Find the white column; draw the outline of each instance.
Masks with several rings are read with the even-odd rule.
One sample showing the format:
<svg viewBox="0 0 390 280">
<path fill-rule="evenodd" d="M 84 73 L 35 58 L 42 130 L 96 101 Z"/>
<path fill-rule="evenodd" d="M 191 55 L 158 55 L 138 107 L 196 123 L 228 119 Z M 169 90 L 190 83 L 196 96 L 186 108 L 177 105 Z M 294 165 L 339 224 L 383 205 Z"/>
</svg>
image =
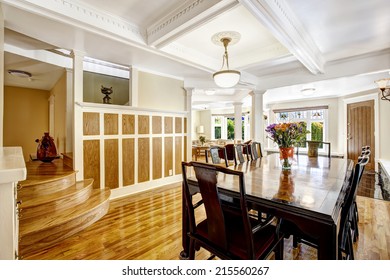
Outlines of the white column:
<svg viewBox="0 0 390 280">
<path fill-rule="evenodd" d="M 132 67 L 131 66 L 129 75 L 130 75 L 129 81 L 130 85 L 129 86 L 130 90 L 130 94 L 129 105 L 135 107 L 139 106 L 138 105 L 138 69 Z"/>
<path fill-rule="evenodd" d="M 74 110 L 73 103 L 74 105 L 73 94 L 73 73 L 72 69 L 66 69 L 66 121 L 65 119 L 66 125 L 66 132 L 65 149 L 65 153 L 73 151 L 73 124 Z"/>
<path fill-rule="evenodd" d="M 242 102 L 235 102 L 234 104 L 233 102 L 234 108 L 234 117 L 235 121 L 234 132 L 234 139 L 235 143 L 238 143 L 242 141 Z"/>
<path fill-rule="evenodd" d="M 192 100 L 193 88 L 185 88 L 186 92 L 186 101 L 187 121 L 187 126 L 186 131 L 187 129 L 187 161 L 191 161 L 192 157 Z"/>
<path fill-rule="evenodd" d="M 257 141 L 263 143 L 264 135 L 265 134 L 263 124 L 263 95 L 266 91 L 255 90 L 250 93 L 250 94 L 252 98 L 252 103 L 251 118 L 250 123 L 251 121 L 251 138 L 253 141 Z"/>
<path fill-rule="evenodd" d="M 72 51 L 73 63 L 73 101 L 74 99 L 73 108 L 74 112 L 73 133 L 73 166 L 74 170 L 77 170 L 76 175 L 76 180 L 79 181 L 84 179 L 83 168 L 83 113 L 81 107 L 76 104 L 83 102 L 83 62 L 84 52 L 74 50 Z"/>
</svg>

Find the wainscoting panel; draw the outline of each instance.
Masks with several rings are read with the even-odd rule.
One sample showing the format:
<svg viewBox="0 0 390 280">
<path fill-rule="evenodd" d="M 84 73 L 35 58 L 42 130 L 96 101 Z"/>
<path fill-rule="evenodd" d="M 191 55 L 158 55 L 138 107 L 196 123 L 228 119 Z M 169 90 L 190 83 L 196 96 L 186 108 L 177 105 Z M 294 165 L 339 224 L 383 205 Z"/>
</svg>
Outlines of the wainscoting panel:
<svg viewBox="0 0 390 280">
<path fill-rule="evenodd" d="M 181 162 L 183 158 L 182 153 L 182 137 L 175 137 L 175 174 L 181 174 Z"/>
<path fill-rule="evenodd" d="M 88 179 L 91 178 L 94 180 L 93 185 L 94 188 L 100 188 L 100 141 L 98 140 L 84 140 L 83 145 L 83 149 L 84 171 L 84 179 Z"/>
<path fill-rule="evenodd" d="M 141 115 L 139 115 L 138 118 L 138 133 L 141 134 L 149 134 L 149 116 Z"/>
<path fill-rule="evenodd" d="M 150 144 L 149 145 L 150 139 L 148 138 L 138 138 L 138 182 L 144 182 L 149 180 L 150 176 L 149 172 L 150 168 L 150 152 L 149 148 Z"/>
<path fill-rule="evenodd" d="M 123 177 L 123 184 L 124 186 L 133 185 L 135 182 L 135 178 L 134 173 L 135 175 L 134 165 L 135 161 L 134 144 L 134 139 L 130 138 L 131 139 L 123 139 L 122 142 L 122 155 Z"/>
<path fill-rule="evenodd" d="M 99 121 L 99 113 L 94 113 L 84 112 L 83 115 L 83 135 L 99 135 L 99 126 L 100 128 Z"/>
<path fill-rule="evenodd" d="M 167 184 L 181 181 L 181 162 L 187 159 L 189 137 L 187 133 L 187 112 L 169 112 L 143 109 L 131 107 L 101 104 L 79 103 L 83 113 L 83 134 L 78 136 L 83 140 L 82 166 L 84 179 L 90 178 L 94 179 L 94 188 L 109 188 L 114 190 L 115 197 Z M 78 160 L 76 155 L 75 160 Z"/>
<path fill-rule="evenodd" d="M 125 135 L 131 134 L 129 135 L 131 135 L 135 133 L 135 115 L 130 115 L 124 114 L 122 117 L 122 133 Z"/>
<path fill-rule="evenodd" d="M 164 140 L 164 177 L 172 176 L 173 172 L 173 137 L 165 137 Z M 170 174 L 170 170 L 172 173 L 172 174 Z"/>
<path fill-rule="evenodd" d="M 153 172 L 153 180 L 162 178 L 162 138 L 160 137 L 156 138 L 153 138 L 153 145 L 152 149 L 153 151 L 152 155 L 153 159 L 153 164 L 152 168 Z"/>
<path fill-rule="evenodd" d="M 117 135 L 118 133 L 118 114 L 106 114 L 108 113 L 104 114 L 104 134 L 107 135 Z"/>
<path fill-rule="evenodd" d="M 173 133 L 173 118 L 171 117 L 164 117 L 164 133 L 169 134 Z"/>
<path fill-rule="evenodd" d="M 152 119 L 152 133 L 155 134 L 161 134 L 162 132 L 162 117 L 160 116 L 153 116 Z"/>
<path fill-rule="evenodd" d="M 119 168 L 118 163 L 118 139 L 106 139 L 104 143 L 105 165 L 105 188 L 109 188 L 112 189 L 117 188 L 119 183 L 118 176 L 119 175 L 118 168 Z"/>
</svg>

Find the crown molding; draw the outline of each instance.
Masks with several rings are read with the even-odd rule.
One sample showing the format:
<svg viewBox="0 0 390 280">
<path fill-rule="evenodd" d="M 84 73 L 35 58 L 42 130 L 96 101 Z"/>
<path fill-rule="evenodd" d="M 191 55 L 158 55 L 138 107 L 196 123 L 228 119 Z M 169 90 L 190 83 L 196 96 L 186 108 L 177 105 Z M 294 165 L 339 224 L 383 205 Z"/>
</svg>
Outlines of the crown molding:
<svg viewBox="0 0 390 280">
<path fill-rule="evenodd" d="M 304 28 L 302 24 L 295 15 L 288 5 L 285 0 L 239 0 L 239 2 L 251 12 L 263 25 L 267 27 L 274 36 L 313 74 L 319 74 L 324 73 L 324 59 L 322 54 L 310 36 Z"/>
<path fill-rule="evenodd" d="M 158 48 L 162 48 L 181 36 L 195 28 L 205 23 L 219 14 L 234 7 L 239 3 L 235 0 L 193 0 L 189 2 L 187 1 L 172 12 L 163 17 L 147 28 L 147 44 Z"/>
<path fill-rule="evenodd" d="M 71 25 L 94 31 L 96 33 L 104 35 L 106 33 L 110 33 L 128 40 L 145 45 L 146 32 L 143 32 L 138 26 L 123 19 L 104 12 L 93 7 L 85 5 L 73 0 L 2 0 L 3 3 L 20 9 L 26 11 L 67 23 Z"/>
</svg>

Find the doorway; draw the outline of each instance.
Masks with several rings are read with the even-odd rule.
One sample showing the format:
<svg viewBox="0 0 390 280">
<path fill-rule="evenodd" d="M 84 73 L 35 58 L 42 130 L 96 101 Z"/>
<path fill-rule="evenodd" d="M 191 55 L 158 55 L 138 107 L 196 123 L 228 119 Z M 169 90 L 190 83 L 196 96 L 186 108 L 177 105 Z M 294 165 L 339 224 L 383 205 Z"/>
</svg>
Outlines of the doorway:
<svg viewBox="0 0 390 280">
<path fill-rule="evenodd" d="M 359 156 L 361 152 L 362 146 L 371 146 L 371 153 L 369 162 L 366 167 L 366 169 L 371 170 L 375 170 L 375 103 L 373 99 L 365 101 L 347 104 L 347 157 L 357 162 Z"/>
</svg>

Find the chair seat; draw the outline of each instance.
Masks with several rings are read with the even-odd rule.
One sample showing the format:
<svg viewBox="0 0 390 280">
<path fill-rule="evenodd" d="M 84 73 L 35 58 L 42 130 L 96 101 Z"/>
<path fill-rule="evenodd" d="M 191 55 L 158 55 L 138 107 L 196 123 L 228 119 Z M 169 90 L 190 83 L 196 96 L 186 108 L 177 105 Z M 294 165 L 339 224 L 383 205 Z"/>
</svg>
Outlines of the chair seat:
<svg viewBox="0 0 390 280">
<path fill-rule="evenodd" d="M 227 219 L 226 226 L 227 224 L 226 232 L 227 230 L 228 243 L 230 246 L 227 251 L 221 247 L 220 250 L 226 254 L 231 256 L 232 259 L 247 259 L 247 253 L 242 248 L 246 248 L 244 235 L 242 231 L 243 226 L 241 218 L 231 214 L 226 214 Z M 272 250 L 270 250 L 277 241 L 276 230 L 275 226 L 269 225 L 253 234 L 254 250 L 255 259 L 262 259 L 266 257 Z M 201 239 L 208 240 L 208 229 L 207 220 L 204 220 L 197 225 L 197 234 L 203 238 Z M 256 219 L 250 218 L 250 221 L 253 226 L 255 226 L 259 223 Z"/>
</svg>

